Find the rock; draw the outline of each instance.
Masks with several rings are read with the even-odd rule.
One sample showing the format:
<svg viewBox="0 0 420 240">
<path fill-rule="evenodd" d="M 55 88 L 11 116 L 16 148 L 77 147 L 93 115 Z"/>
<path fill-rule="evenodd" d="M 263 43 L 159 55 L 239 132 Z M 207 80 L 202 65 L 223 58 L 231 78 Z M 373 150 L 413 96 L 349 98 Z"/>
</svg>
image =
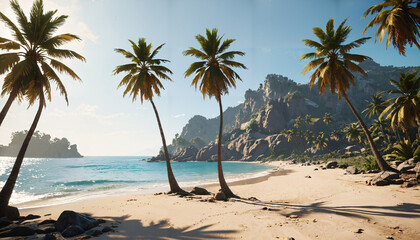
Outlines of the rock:
<svg viewBox="0 0 420 240">
<path fill-rule="evenodd" d="M 398 173 L 397 173 L 390 171 L 385 171 L 381 172 L 367 182 L 370 185 L 382 186 L 389 185 L 393 179 L 398 179 L 399 177 Z"/>
<path fill-rule="evenodd" d="M 412 187 L 417 185 L 418 183 L 417 179 L 412 178 L 410 179 L 409 179 L 403 183 L 401 187 L 406 188 Z"/>
<path fill-rule="evenodd" d="M 305 178 L 311 178 L 311 176 L 307 175 L 309 176 L 305 176 Z"/>
<path fill-rule="evenodd" d="M 102 219 L 97 219 L 99 225 L 100 224 L 106 223 L 106 220 Z"/>
<path fill-rule="evenodd" d="M 402 179 L 391 179 L 390 181 L 390 185 L 391 184 L 399 185 L 404 183 L 404 180 Z"/>
<path fill-rule="evenodd" d="M 25 219 L 26 220 L 31 220 L 40 218 L 42 216 L 30 214 L 26 216 Z"/>
<path fill-rule="evenodd" d="M 111 227 L 107 226 L 106 226 L 102 229 L 102 233 L 111 232 L 109 231 L 114 231 Z"/>
<path fill-rule="evenodd" d="M 97 229 L 94 229 L 87 231 L 85 234 L 89 236 L 95 237 L 101 235 L 103 232 Z"/>
<path fill-rule="evenodd" d="M 363 233 L 364 229 L 357 229 L 359 230 L 354 231 L 354 233 L 358 233 L 359 234 Z"/>
<path fill-rule="evenodd" d="M 417 162 L 416 165 L 413 170 L 416 172 L 416 178 L 420 180 L 420 162 Z"/>
<path fill-rule="evenodd" d="M 198 187 L 194 187 L 192 191 L 190 192 L 197 195 L 210 195 L 210 193 L 204 188 Z"/>
<path fill-rule="evenodd" d="M 358 173 L 358 169 L 357 168 L 353 166 L 350 166 L 346 168 L 346 172 L 350 174 L 357 174 Z"/>
<path fill-rule="evenodd" d="M 196 161 L 217 161 L 217 144 L 212 143 L 204 147 L 198 151 L 196 157 L 195 156 Z M 234 160 L 237 156 L 237 153 L 234 152 L 222 145 L 221 150 L 221 154 L 222 160 L 229 160 L 233 158 Z"/>
<path fill-rule="evenodd" d="M 373 170 L 369 170 L 366 172 L 370 174 L 374 173 L 378 173 L 381 171 L 379 169 L 375 169 Z"/>
<path fill-rule="evenodd" d="M 397 170 L 401 172 L 406 172 L 406 171 L 411 169 L 415 167 L 416 166 L 413 159 L 409 159 L 411 160 L 407 160 L 398 165 Z"/>
<path fill-rule="evenodd" d="M 198 152 L 198 150 L 196 147 L 192 146 L 188 146 L 188 147 L 183 148 L 176 154 L 172 157 L 172 160 L 175 161 L 182 161 L 180 162 L 187 161 L 195 161 L 195 158 Z"/>
<path fill-rule="evenodd" d="M 329 161 L 328 163 L 327 161 L 326 168 L 331 169 L 336 168 L 338 164 L 337 163 L 336 161 Z"/>
<path fill-rule="evenodd" d="M 2 228 L 8 226 L 13 223 L 13 222 L 6 217 L 2 217 L 1 219 L 0 217 L 0 228 Z"/>
<path fill-rule="evenodd" d="M 88 230 L 94 227 L 98 226 L 98 221 L 86 215 L 84 215 L 77 213 L 73 211 L 65 211 L 60 214 L 60 215 L 56 223 L 55 224 L 57 231 L 62 232 L 70 226 L 72 225 L 81 227 L 84 230 Z M 73 231 L 77 231 L 75 230 L 70 230 Z"/>
<path fill-rule="evenodd" d="M 318 169 L 319 168 L 314 168 L 314 171 L 317 171 Z"/>
<path fill-rule="evenodd" d="M 79 235 L 85 232 L 85 230 L 81 227 L 78 225 L 70 225 L 70 226 L 63 230 L 62 232 L 62 236 L 67 238 L 68 237 L 72 237 L 78 235 Z"/>
<path fill-rule="evenodd" d="M 219 191 L 215 196 L 215 199 L 221 201 L 226 201 L 227 199 L 227 198 L 224 192 L 220 190 Z"/>
<path fill-rule="evenodd" d="M 22 236 L 27 236 L 34 235 L 36 233 L 35 229 L 29 227 L 23 226 L 19 226 L 12 228 L 7 235 L 11 237 Z"/>
<path fill-rule="evenodd" d="M 53 224 L 57 221 L 54 220 L 52 219 L 49 219 L 45 220 L 38 224 L 38 225 Z"/>
<path fill-rule="evenodd" d="M 17 220 L 20 216 L 19 210 L 15 207 L 11 206 L 8 206 L 6 210 L 6 217 L 11 220 Z"/>
<path fill-rule="evenodd" d="M 57 239 L 55 235 L 50 234 L 46 234 L 43 239 L 44 240 L 56 240 Z"/>
</svg>

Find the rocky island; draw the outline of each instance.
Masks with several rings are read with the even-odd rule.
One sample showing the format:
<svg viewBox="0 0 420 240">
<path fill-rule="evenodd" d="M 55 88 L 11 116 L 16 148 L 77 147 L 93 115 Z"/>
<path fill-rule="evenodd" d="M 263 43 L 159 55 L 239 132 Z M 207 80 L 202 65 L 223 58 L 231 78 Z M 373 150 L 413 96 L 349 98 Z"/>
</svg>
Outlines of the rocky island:
<svg viewBox="0 0 420 240">
<path fill-rule="evenodd" d="M 56 138 L 52 139 L 50 135 L 36 131 L 33 135 L 25 155 L 25 157 L 34 158 L 79 158 L 84 157 L 78 152 L 76 143 L 71 145 L 69 141 L 65 138 Z M 11 141 L 8 146 L 4 146 L 0 145 L 0 156 L 16 157 L 26 135 L 27 131 L 20 131 L 12 133 Z"/>
</svg>

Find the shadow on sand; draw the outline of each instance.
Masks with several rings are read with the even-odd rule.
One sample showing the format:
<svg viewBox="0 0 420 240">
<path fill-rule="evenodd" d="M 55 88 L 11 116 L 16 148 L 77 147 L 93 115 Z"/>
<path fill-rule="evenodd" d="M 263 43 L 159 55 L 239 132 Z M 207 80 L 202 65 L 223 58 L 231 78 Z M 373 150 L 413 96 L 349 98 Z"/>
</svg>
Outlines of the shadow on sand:
<svg viewBox="0 0 420 240">
<path fill-rule="evenodd" d="M 343 216 L 360 218 L 365 219 L 369 219 L 369 216 L 383 216 L 388 217 L 413 218 L 420 218 L 420 205 L 412 203 L 405 203 L 393 206 L 374 206 L 370 205 L 362 206 L 325 206 L 325 202 L 317 202 L 305 205 L 306 204 L 297 204 L 272 202 L 252 201 L 245 199 L 234 199 L 233 201 L 259 206 L 266 207 L 271 211 L 279 212 L 281 215 L 285 216 L 296 215 L 302 217 L 314 213 L 322 213 L 339 215 Z"/>
<path fill-rule="evenodd" d="M 232 239 L 228 236 L 237 232 L 236 230 L 207 230 L 214 225 L 207 225 L 196 228 L 190 226 L 178 228 L 171 225 L 168 219 L 161 220 L 157 222 L 153 222 L 145 223 L 140 220 L 129 219 L 128 215 L 120 217 L 102 217 L 109 222 L 115 222 L 120 223 L 116 231 L 102 236 L 100 239 L 150 239 L 157 240 L 180 239 L 192 240 L 215 239 Z"/>
</svg>

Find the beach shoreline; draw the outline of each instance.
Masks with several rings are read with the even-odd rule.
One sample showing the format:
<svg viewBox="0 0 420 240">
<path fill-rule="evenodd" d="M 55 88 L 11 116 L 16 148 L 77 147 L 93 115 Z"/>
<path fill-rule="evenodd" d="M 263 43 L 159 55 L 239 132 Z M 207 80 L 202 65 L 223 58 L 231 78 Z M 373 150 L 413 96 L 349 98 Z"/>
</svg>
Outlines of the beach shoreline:
<svg viewBox="0 0 420 240">
<path fill-rule="evenodd" d="M 212 202 L 204 201 L 211 196 L 180 197 L 166 194 L 137 194 L 122 196 L 115 196 L 54 206 L 21 210 L 21 215 L 38 214 L 42 220 L 51 218 L 56 219 L 63 210 L 72 210 L 82 213 L 88 213 L 97 218 L 105 219 L 108 225 L 117 225 L 116 231 L 101 235 L 98 239 L 206 239 L 210 238 L 225 239 L 287 239 L 291 237 L 298 239 L 383 239 L 389 237 L 396 239 L 418 239 L 420 235 L 418 224 L 420 220 L 420 187 L 405 188 L 395 185 L 380 187 L 368 186 L 363 182 L 373 174 L 346 175 L 344 169 L 313 170 L 318 166 L 306 166 L 292 165 L 282 162 L 272 162 L 273 166 L 283 169 L 285 174 L 273 174 L 261 181 L 250 182 L 232 186 L 232 191 L 242 198 Z M 217 192 L 218 186 L 206 186 L 211 193 Z"/>
</svg>

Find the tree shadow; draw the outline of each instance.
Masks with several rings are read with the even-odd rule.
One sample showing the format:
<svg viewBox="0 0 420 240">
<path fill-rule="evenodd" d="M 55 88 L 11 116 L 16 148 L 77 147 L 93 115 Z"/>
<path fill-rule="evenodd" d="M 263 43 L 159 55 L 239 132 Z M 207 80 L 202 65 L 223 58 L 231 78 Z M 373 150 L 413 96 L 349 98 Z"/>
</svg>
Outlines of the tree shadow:
<svg viewBox="0 0 420 240">
<path fill-rule="evenodd" d="M 152 221 L 147 224 L 144 221 L 135 219 L 129 219 L 129 214 L 121 217 L 101 217 L 109 222 L 119 223 L 119 227 L 115 229 L 116 231 L 103 236 L 100 238 L 121 239 L 150 239 L 157 240 L 180 239 L 192 240 L 215 239 L 232 239 L 228 236 L 239 231 L 236 230 L 210 230 L 208 229 L 214 225 L 211 224 L 195 228 L 191 226 L 177 228 L 173 226 L 167 218 L 156 222 Z"/>
<path fill-rule="evenodd" d="M 363 219 L 367 219 L 371 216 L 397 217 L 404 218 L 420 218 L 420 204 L 408 203 L 399 204 L 394 206 L 373 206 L 369 205 L 361 206 L 325 206 L 325 202 L 316 202 L 309 204 L 296 204 L 272 202 L 257 201 L 253 201 L 246 199 L 231 199 L 234 201 L 259 206 L 267 207 L 267 210 L 277 212 L 284 216 L 296 215 L 302 217 L 314 213 L 334 214 L 349 217 L 354 217 Z"/>
</svg>

